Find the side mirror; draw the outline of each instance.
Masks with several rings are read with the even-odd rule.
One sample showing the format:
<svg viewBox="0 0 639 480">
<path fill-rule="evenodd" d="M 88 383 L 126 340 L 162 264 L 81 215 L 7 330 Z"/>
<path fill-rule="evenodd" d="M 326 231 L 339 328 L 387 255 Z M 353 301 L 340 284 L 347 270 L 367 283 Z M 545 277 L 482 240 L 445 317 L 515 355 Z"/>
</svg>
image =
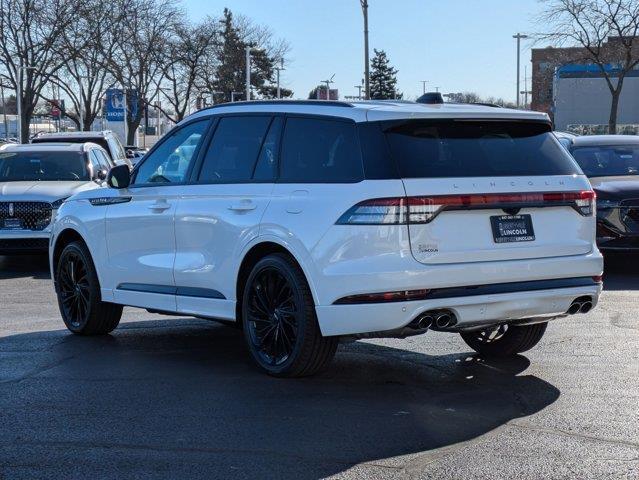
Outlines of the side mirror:
<svg viewBox="0 0 639 480">
<path fill-rule="evenodd" d="M 111 168 L 106 178 L 108 186 L 112 188 L 118 189 L 127 188 L 130 184 L 130 171 L 128 165 L 124 164 L 122 165 L 118 165 Z"/>
</svg>

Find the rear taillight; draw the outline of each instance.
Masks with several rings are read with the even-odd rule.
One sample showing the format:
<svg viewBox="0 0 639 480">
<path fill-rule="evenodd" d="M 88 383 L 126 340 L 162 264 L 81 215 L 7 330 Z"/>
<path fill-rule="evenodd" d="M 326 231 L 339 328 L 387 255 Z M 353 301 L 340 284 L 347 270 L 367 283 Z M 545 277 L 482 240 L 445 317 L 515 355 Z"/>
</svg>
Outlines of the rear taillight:
<svg viewBox="0 0 639 480">
<path fill-rule="evenodd" d="M 358 203 L 341 216 L 337 224 L 381 225 L 398 224 L 419 224 L 430 223 L 442 210 L 502 209 L 539 208 L 561 206 L 570 206 L 583 216 L 592 216 L 595 208 L 595 192 L 591 190 L 585 191 L 559 192 L 508 193 L 504 194 L 477 194 L 418 197 L 399 197 L 372 199 Z"/>
</svg>

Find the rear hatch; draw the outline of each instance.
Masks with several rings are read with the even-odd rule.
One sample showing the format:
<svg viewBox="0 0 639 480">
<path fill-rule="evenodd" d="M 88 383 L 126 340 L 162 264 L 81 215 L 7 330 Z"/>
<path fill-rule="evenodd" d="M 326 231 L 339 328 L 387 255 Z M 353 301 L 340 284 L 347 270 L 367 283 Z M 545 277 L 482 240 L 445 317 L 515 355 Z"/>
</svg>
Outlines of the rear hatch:
<svg viewBox="0 0 639 480">
<path fill-rule="evenodd" d="M 594 195 L 588 182 L 573 159 L 560 145 L 551 133 L 548 123 L 535 121 L 449 120 L 411 120 L 388 122 L 383 126 L 391 153 L 397 164 L 405 186 L 411 251 L 417 261 L 427 264 L 458 263 L 539 258 L 585 254 L 592 250 L 595 229 L 594 210 Z"/>
</svg>

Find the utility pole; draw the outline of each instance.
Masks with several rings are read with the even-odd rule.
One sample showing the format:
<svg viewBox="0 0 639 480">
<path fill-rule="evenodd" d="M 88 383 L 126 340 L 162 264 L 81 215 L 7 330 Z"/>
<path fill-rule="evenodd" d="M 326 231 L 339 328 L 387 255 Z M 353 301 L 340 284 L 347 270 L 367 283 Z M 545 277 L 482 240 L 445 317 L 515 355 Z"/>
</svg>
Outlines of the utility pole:
<svg viewBox="0 0 639 480">
<path fill-rule="evenodd" d="M 419 81 L 422 83 L 423 87 L 423 94 L 427 93 L 426 92 L 426 84 L 431 82 L 425 80 L 421 80 L 423 81 Z"/>
<path fill-rule="evenodd" d="M 368 18 L 368 0 L 360 0 L 361 5 L 363 14 L 364 22 L 364 52 L 365 74 L 365 94 L 364 98 L 369 101 L 370 97 L 370 76 L 369 53 L 369 41 Z"/>
<path fill-rule="evenodd" d="M 516 106 L 519 107 L 520 105 L 520 50 L 520 46 L 521 40 L 529 38 L 528 35 L 518 33 L 512 37 L 517 40 L 517 73 L 516 78 L 517 76 L 516 93 Z"/>
<path fill-rule="evenodd" d="M 280 60 L 280 67 L 275 67 L 275 69 L 277 73 L 277 99 L 281 99 L 280 77 L 280 71 L 281 71 L 285 70 L 284 65 L 284 60 L 282 57 Z"/>
<path fill-rule="evenodd" d="M 330 100 L 330 84 L 335 82 L 333 80 L 333 79 L 335 76 L 335 74 L 333 74 L 329 79 L 319 82 L 322 83 L 326 83 L 326 99 L 327 101 Z M 318 95 L 319 93 L 319 88 L 318 90 Z"/>
<path fill-rule="evenodd" d="M 357 85 L 354 87 L 358 89 L 358 94 L 357 98 L 358 100 L 362 100 L 362 93 L 363 85 Z"/>
</svg>

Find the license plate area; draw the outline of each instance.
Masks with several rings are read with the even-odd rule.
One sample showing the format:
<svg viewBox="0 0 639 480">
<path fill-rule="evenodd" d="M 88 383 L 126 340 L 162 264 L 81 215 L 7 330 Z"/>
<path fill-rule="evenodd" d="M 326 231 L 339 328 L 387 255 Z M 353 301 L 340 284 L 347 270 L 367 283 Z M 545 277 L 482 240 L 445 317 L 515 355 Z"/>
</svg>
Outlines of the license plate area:
<svg viewBox="0 0 639 480">
<path fill-rule="evenodd" d="M 4 219 L 1 225 L 3 229 L 8 230 L 19 230 L 23 229 L 22 220 L 18 218 L 10 218 L 8 219 Z"/>
<path fill-rule="evenodd" d="M 509 215 L 491 216 L 490 218 L 494 242 L 497 243 L 506 243 L 534 241 L 535 237 L 532 222 L 531 214 L 522 214 L 520 215 Z"/>
</svg>

